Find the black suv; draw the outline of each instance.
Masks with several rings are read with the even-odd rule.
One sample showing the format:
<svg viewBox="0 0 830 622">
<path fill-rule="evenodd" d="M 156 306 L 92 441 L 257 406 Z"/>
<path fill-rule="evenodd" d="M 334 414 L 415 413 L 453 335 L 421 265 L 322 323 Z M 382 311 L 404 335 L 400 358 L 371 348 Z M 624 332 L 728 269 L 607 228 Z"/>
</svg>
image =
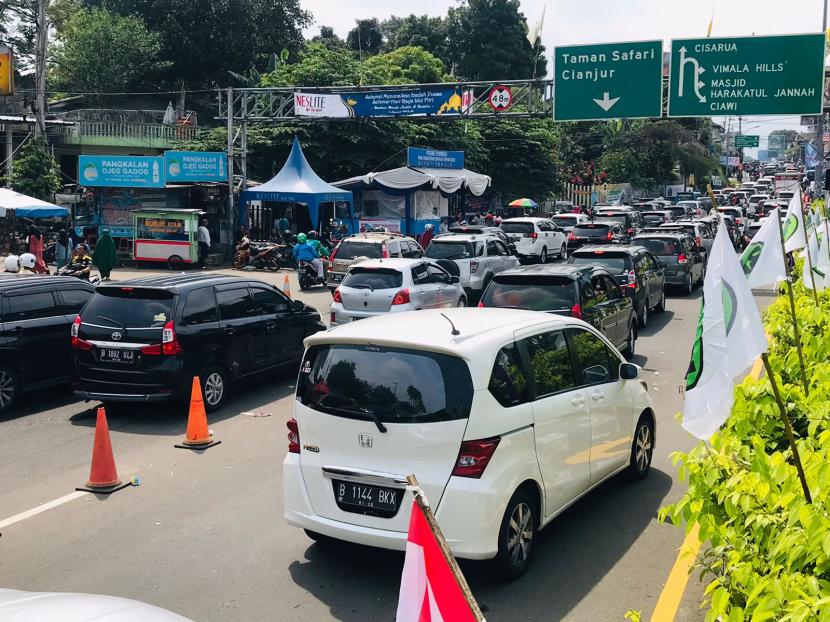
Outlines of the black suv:
<svg viewBox="0 0 830 622">
<path fill-rule="evenodd" d="M 0 320 L 2 324 L 0 335 L 0 413 L 10 410 L 23 392 L 68 382 L 71 376 L 72 360 L 69 337 L 70 326 L 75 316 L 93 294 L 96 289 L 86 281 L 70 277 L 28 276 L 5 275 L 0 280 Z"/>
<path fill-rule="evenodd" d="M 642 246 L 657 258 L 658 264 L 664 268 L 665 280 L 667 285 L 680 288 L 687 294 L 691 294 L 696 284 L 703 282 L 705 271 L 704 256 L 694 244 L 694 238 L 684 232 L 667 231 L 641 234 L 633 239 L 632 244 Z"/>
<path fill-rule="evenodd" d="M 515 308 L 567 315 L 584 320 L 596 328 L 629 359 L 633 356 L 637 334 L 636 322 L 632 301 L 623 294 L 611 274 L 605 268 L 594 266 L 573 266 L 560 264 L 525 266 L 504 271 L 494 276 L 481 298 L 480 307 Z"/>
<path fill-rule="evenodd" d="M 632 299 L 640 328 L 646 328 L 649 310 L 660 312 L 665 311 L 665 281 L 664 270 L 653 255 L 641 246 L 600 246 L 582 249 L 574 252 L 569 259 L 568 264 L 579 265 L 599 266 L 609 271 L 619 285 L 623 293 Z"/>
<path fill-rule="evenodd" d="M 145 402 L 189 397 L 193 376 L 200 376 L 205 406 L 210 411 L 218 409 L 225 400 L 233 383 L 276 369 L 297 365 L 303 351 L 303 338 L 325 328 L 317 311 L 299 301 L 293 301 L 273 286 L 256 280 L 231 276 L 177 275 L 137 279 L 101 285 L 73 323 L 71 331 L 75 374 L 73 382 L 76 395 L 87 400 L 110 402 Z"/>
</svg>

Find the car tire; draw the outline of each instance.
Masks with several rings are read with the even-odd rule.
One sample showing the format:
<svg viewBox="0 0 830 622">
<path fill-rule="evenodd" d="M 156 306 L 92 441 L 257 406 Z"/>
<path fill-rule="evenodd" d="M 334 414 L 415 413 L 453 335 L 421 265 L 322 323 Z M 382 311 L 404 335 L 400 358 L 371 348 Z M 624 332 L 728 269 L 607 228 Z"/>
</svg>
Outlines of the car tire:
<svg viewBox="0 0 830 622">
<path fill-rule="evenodd" d="M 622 352 L 626 359 L 629 360 L 633 359 L 635 354 L 637 334 L 635 326 L 635 322 L 632 322 L 630 326 L 629 333 L 627 338 L 626 345 Z"/>
<path fill-rule="evenodd" d="M 0 414 L 7 412 L 15 405 L 18 400 L 21 389 L 18 377 L 16 373 L 12 367 L 5 365 L 0 365 Z"/>
<path fill-rule="evenodd" d="M 493 560 L 497 571 L 502 577 L 512 580 L 517 578 L 524 574 L 529 566 L 533 549 L 533 540 L 539 525 L 539 513 L 538 502 L 528 490 L 520 487 L 513 495 L 507 505 L 498 534 L 498 551 L 496 556 Z"/>
<path fill-rule="evenodd" d="M 221 366 L 211 366 L 204 371 L 200 376 L 200 380 L 204 405 L 207 412 L 214 412 L 223 406 L 227 399 L 229 392 L 229 380 L 227 372 Z"/>
<path fill-rule="evenodd" d="M 692 278 L 691 273 L 689 273 L 686 285 L 685 285 L 683 290 L 685 294 L 690 295 L 693 293 L 694 285 Z"/>
<path fill-rule="evenodd" d="M 638 316 L 637 321 L 640 328 L 647 328 L 649 305 L 649 300 L 647 299 L 643 302 L 643 307 L 641 312 Z"/>
<path fill-rule="evenodd" d="M 543 247 L 540 254 L 539 259 L 539 260 L 541 264 L 546 264 L 547 262 L 547 251 L 546 247 Z"/>
<path fill-rule="evenodd" d="M 567 258 L 567 245 L 565 242 L 561 247 L 559 257 L 563 260 Z"/>
<path fill-rule="evenodd" d="M 630 462 L 628 471 L 632 479 L 637 480 L 642 480 L 646 478 L 649 472 L 653 455 L 654 441 L 654 432 L 652 419 L 649 415 L 644 413 L 640 417 L 637 423 L 632 443 Z"/>
<path fill-rule="evenodd" d="M 463 308 L 467 306 L 466 299 L 466 298 L 462 296 L 458 301 L 456 307 L 459 308 Z"/>
<path fill-rule="evenodd" d="M 661 297 L 659 302 L 654 308 L 654 312 L 660 313 L 664 312 L 666 308 L 666 304 L 665 291 L 661 289 Z"/>
</svg>

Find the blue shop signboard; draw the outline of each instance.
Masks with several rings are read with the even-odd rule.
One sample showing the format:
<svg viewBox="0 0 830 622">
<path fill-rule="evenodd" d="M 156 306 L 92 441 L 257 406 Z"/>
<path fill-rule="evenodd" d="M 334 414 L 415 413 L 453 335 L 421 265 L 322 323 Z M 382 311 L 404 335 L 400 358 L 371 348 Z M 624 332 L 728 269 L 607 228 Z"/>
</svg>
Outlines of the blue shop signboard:
<svg viewBox="0 0 830 622">
<path fill-rule="evenodd" d="M 167 151 L 164 155 L 164 166 L 167 183 L 192 182 L 228 182 L 226 165 L 227 155 L 221 152 Z"/>
<path fill-rule="evenodd" d="M 79 160 L 79 181 L 83 186 L 96 187 L 120 187 L 161 188 L 165 187 L 164 158 L 149 156 L 118 156 L 114 155 L 96 156 L 90 156 L 80 155 Z"/>
<path fill-rule="evenodd" d="M 408 147 L 407 156 L 408 166 L 413 167 L 448 169 L 464 169 L 464 151 L 449 151 L 425 148 Z"/>
</svg>

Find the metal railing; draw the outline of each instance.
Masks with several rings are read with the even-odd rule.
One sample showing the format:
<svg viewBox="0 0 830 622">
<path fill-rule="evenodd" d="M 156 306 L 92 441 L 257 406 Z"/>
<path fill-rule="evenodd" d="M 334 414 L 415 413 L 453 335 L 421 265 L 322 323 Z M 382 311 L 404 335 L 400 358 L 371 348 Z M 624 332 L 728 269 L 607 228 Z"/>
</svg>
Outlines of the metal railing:
<svg viewBox="0 0 830 622">
<path fill-rule="evenodd" d="M 82 120 L 71 126 L 55 127 L 52 133 L 57 136 L 64 136 L 79 140 L 86 138 L 109 138 L 140 141 L 173 143 L 177 141 L 185 141 L 194 139 L 199 131 L 198 126 L 188 125 L 172 125 L 141 123 L 128 123 L 104 121 L 86 121 Z"/>
</svg>

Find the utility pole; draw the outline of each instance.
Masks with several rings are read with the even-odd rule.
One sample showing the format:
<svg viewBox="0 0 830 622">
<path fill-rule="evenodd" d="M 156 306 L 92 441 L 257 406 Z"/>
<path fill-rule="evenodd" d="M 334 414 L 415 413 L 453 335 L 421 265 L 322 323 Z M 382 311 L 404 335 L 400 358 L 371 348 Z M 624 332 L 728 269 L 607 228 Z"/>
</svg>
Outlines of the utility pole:
<svg viewBox="0 0 830 622">
<path fill-rule="evenodd" d="M 39 137 L 45 133 L 46 94 L 46 78 L 48 33 L 46 17 L 46 12 L 48 0 L 38 0 L 38 9 L 36 51 L 36 88 L 35 109 L 36 123 L 34 129 L 35 136 Z"/>
<path fill-rule="evenodd" d="M 824 189 L 824 143 L 823 139 L 824 133 L 824 75 L 822 75 L 821 108 L 817 125 L 817 133 L 818 139 L 816 147 L 817 157 L 817 161 L 815 171 L 815 186 L 817 193 L 822 194 Z M 827 4 L 827 0 L 822 0 L 823 9 L 822 24 L 822 33 L 826 33 L 827 29 L 827 15 L 828 9 Z M 822 68 L 824 68 L 824 53 L 823 51 Z"/>
<path fill-rule="evenodd" d="M 740 181 L 743 182 L 743 147 L 738 149 L 739 165 L 740 177 Z M 742 134 L 742 116 L 738 116 L 738 121 L 739 127 L 738 131 L 738 135 L 741 136 Z"/>
</svg>

